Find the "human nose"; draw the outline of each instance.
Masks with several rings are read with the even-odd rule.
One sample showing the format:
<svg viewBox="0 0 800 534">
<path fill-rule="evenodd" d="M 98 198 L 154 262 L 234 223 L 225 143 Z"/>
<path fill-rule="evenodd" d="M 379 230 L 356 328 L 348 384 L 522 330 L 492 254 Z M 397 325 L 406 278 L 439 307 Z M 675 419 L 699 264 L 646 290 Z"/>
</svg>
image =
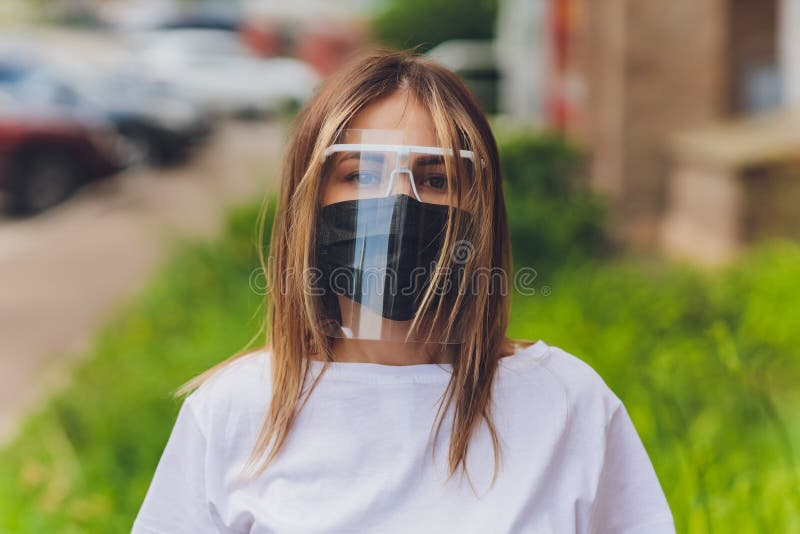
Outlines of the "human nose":
<svg viewBox="0 0 800 534">
<path fill-rule="evenodd" d="M 413 186 L 413 176 L 410 170 L 406 169 L 395 169 L 392 174 L 390 190 L 387 194 L 392 195 L 396 195 L 403 194 L 408 196 L 415 197 L 415 194 Z"/>
</svg>

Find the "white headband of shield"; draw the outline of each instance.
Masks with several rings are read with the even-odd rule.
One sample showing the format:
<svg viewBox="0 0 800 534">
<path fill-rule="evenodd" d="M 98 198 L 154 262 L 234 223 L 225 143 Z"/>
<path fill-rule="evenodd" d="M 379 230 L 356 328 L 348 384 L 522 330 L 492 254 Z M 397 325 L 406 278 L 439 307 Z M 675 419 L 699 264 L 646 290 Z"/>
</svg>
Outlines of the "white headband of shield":
<svg viewBox="0 0 800 534">
<path fill-rule="evenodd" d="M 452 156 L 453 150 L 447 148 L 411 145 L 343 143 L 331 145 L 325 149 L 323 160 L 333 153 L 346 152 L 393 152 L 397 154 L 396 164 L 391 173 L 389 182 L 384 196 L 388 196 L 394 187 L 396 176 L 403 173 L 413 176 L 409 166 L 412 154 L 419 154 L 445 156 Z M 459 150 L 461 157 L 469 159 L 474 162 L 474 152 L 469 150 Z M 416 200 L 421 200 L 413 180 L 409 180 Z"/>
</svg>

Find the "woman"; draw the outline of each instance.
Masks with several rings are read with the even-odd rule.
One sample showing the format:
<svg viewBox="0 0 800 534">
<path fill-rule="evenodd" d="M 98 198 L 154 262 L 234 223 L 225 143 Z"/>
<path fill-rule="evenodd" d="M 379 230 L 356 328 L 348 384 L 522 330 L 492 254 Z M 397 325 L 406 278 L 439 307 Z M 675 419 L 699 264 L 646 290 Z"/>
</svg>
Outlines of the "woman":
<svg viewBox="0 0 800 534">
<path fill-rule="evenodd" d="M 528 532 L 674 532 L 671 513 L 646 452 L 622 403 L 586 363 L 543 340 L 525 344 L 508 341 L 510 245 L 496 144 L 484 115 L 465 86 L 450 72 L 426 60 L 401 53 L 380 52 L 358 60 L 326 82 L 302 113 L 290 143 L 268 261 L 268 344 L 264 349 L 232 356 L 186 385 L 188 393 L 133 528 L 135 533 L 230 532 L 272 533 L 401 532 L 515 533 Z"/>
</svg>

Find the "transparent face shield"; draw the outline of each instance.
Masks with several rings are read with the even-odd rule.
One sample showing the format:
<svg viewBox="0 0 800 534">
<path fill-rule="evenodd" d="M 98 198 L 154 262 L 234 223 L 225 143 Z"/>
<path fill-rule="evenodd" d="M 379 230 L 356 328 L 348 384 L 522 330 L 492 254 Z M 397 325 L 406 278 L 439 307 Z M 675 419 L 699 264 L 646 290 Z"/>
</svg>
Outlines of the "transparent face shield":
<svg viewBox="0 0 800 534">
<path fill-rule="evenodd" d="M 317 224 L 316 266 L 318 275 L 315 285 L 322 311 L 319 326 L 326 335 L 341 338 L 403 342 L 459 343 L 466 339 L 458 327 L 458 312 L 469 295 L 458 296 L 465 265 L 463 259 L 451 253 L 454 244 L 463 248 L 471 216 L 461 193 L 472 177 L 474 154 L 463 149 L 456 154 L 447 148 L 416 144 L 408 131 L 378 130 L 345 130 L 336 142 L 325 150 Z"/>
</svg>

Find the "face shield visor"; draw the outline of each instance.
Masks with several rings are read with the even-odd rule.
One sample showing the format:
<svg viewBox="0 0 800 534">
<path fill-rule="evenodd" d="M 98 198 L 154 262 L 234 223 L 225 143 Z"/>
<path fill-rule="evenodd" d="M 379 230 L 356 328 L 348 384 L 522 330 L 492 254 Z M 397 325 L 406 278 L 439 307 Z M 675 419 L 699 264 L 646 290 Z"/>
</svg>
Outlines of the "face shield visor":
<svg viewBox="0 0 800 534">
<path fill-rule="evenodd" d="M 320 298 L 321 317 L 319 328 L 330 337 L 402 342 L 459 343 L 466 339 L 458 324 L 459 311 L 470 297 L 461 287 L 468 258 L 464 258 L 464 250 L 471 250 L 466 239 L 471 222 L 469 208 L 462 195 L 472 177 L 474 153 L 462 149 L 458 154 L 447 148 L 416 144 L 409 132 L 380 130 L 345 130 L 337 141 L 326 149 L 317 219 L 315 289 Z"/>
</svg>

